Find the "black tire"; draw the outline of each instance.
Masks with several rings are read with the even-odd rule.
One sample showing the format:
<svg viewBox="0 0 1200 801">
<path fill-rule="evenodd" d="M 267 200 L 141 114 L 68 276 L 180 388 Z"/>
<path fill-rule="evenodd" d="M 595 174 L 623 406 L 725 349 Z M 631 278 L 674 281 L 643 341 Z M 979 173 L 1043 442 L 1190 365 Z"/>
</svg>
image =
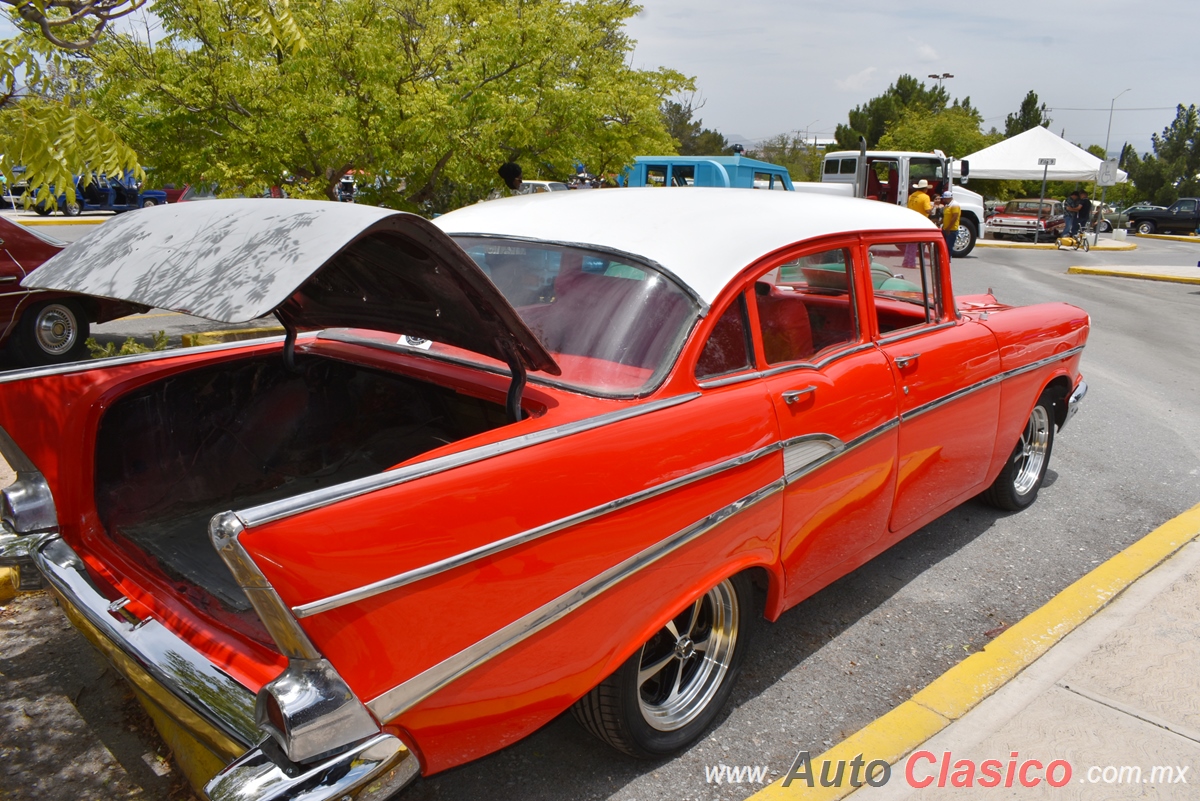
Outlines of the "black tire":
<svg viewBox="0 0 1200 801">
<path fill-rule="evenodd" d="M 52 214 L 53 210 L 47 206 L 43 204 L 38 205 L 34 206 L 34 211 L 40 216 L 48 216 Z"/>
<path fill-rule="evenodd" d="M 970 253 L 975 246 L 978 236 L 978 230 L 976 225 L 971 219 L 961 219 L 959 230 L 952 252 L 952 258 L 959 258 L 964 257 Z"/>
<path fill-rule="evenodd" d="M 1085 233 L 1080 233 L 1079 246 L 1085 253 L 1090 251 L 1090 235 Z"/>
<path fill-rule="evenodd" d="M 1111 223 L 1107 220 L 1101 220 L 1098 225 L 1098 233 L 1107 233 L 1112 231 L 1112 227 Z"/>
<path fill-rule="evenodd" d="M 674 754 L 698 740 L 712 724 L 727 701 L 749 646 L 750 636 L 758 614 L 752 584 L 747 575 L 739 574 L 717 584 L 638 649 L 617 671 L 573 705 L 572 714 L 585 729 L 614 748 L 637 758 L 652 759 Z"/>
<path fill-rule="evenodd" d="M 148 208 L 156 206 L 157 204 L 156 200 L 152 198 L 146 198 L 141 203 L 141 208 Z"/>
<path fill-rule="evenodd" d="M 79 360 L 85 357 L 87 352 L 86 343 L 90 329 L 89 322 L 78 303 L 70 300 L 57 300 L 36 304 L 24 311 L 13 334 L 12 343 L 17 358 L 26 366 L 54 365 Z"/>
<path fill-rule="evenodd" d="M 61 205 L 61 210 L 65 217 L 76 217 L 81 214 L 82 208 L 78 200 L 74 202 L 68 201 Z"/>
<path fill-rule="evenodd" d="M 1054 404 L 1048 397 L 1042 397 L 1034 408 L 1010 456 L 992 485 L 981 496 L 990 504 L 1006 511 L 1020 511 L 1033 503 L 1043 482 L 1053 449 L 1055 419 Z"/>
<path fill-rule="evenodd" d="M 1136 233 L 1146 235 L 1154 234 L 1156 230 L 1155 222 L 1146 220 L 1148 221 L 1141 221 L 1136 223 Z"/>
</svg>

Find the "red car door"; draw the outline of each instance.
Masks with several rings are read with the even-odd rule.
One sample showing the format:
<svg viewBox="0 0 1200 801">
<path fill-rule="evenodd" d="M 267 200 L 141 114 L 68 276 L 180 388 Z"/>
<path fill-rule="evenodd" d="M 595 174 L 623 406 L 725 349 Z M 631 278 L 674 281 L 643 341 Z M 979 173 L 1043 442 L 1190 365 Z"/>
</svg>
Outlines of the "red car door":
<svg viewBox="0 0 1200 801">
<path fill-rule="evenodd" d="M 867 254 L 876 275 L 872 306 L 881 349 L 891 364 L 898 390 L 900 416 L 897 484 L 890 528 L 897 532 L 932 518 L 982 485 L 992 456 L 1000 397 L 1000 384 L 988 382 L 999 373 L 999 355 L 994 336 L 982 325 L 957 317 L 947 291 L 949 282 L 939 242 L 868 243 Z"/>
<path fill-rule="evenodd" d="M 826 245 L 799 255 L 761 275 L 754 282 L 752 307 L 758 359 L 779 426 L 786 482 L 780 555 L 787 576 L 786 603 L 795 603 L 867 559 L 885 533 L 893 492 L 896 451 L 896 388 L 885 356 L 870 342 L 862 327 L 865 271 L 856 268 L 856 248 L 849 241 L 839 248 Z"/>
</svg>

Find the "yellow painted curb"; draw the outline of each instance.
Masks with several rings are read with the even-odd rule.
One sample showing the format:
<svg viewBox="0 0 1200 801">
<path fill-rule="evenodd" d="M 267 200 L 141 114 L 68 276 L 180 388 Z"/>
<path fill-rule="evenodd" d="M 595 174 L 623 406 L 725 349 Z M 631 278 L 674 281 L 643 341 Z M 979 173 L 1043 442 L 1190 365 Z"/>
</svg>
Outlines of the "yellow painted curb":
<svg viewBox="0 0 1200 801">
<path fill-rule="evenodd" d="M 1073 266 L 1068 269 L 1068 274 L 1092 275 L 1113 277 L 1117 277 L 1189 284 L 1200 284 L 1200 275 L 1192 277 L 1124 271 L 1111 269 L 1077 266 Z"/>
<path fill-rule="evenodd" d="M 1169 241 L 1176 241 L 1196 243 L 1200 243 L 1200 236 L 1192 235 L 1178 235 L 1156 234 L 1142 234 L 1138 233 L 1134 235 L 1139 238 L 1153 239 Z"/>
<path fill-rule="evenodd" d="M 95 219 L 18 219 L 17 222 L 26 226 L 44 226 L 67 225 L 97 225 L 106 222 L 110 217 Z"/>
<path fill-rule="evenodd" d="M 1111 602 L 1126 588 L 1200 535 L 1200 503 L 1162 525 L 1064 589 L 1059 594 L 991 641 L 984 649 L 956 665 L 911 698 L 811 761 L 813 775 L 819 778 L 822 762 L 850 760 L 861 753 L 867 762 L 882 758 L 892 765 L 980 703 L 1048 651 L 1056 643 Z M 761 801 L 796 799 L 831 801 L 847 796 L 857 788 L 851 787 L 809 787 L 805 781 L 793 780 L 789 787 L 783 788 L 783 777 L 749 798 Z"/>
<path fill-rule="evenodd" d="M 976 247 L 1004 248 L 1019 249 L 1058 250 L 1058 245 L 1051 243 L 1038 243 L 1006 242 L 977 240 Z M 1123 252 L 1136 250 L 1138 246 L 1134 243 L 1114 244 L 1107 242 L 1090 247 L 1092 251 L 1107 252 Z"/>
<path fill-rule="evenodd" d="M 280 326 L 269 327 L 240 329 L 206 332 L 182 335 L 182 347 L 190 347 L 255 339 L 263 337 L 284 334 L 285 330 Z"/>
</svg>

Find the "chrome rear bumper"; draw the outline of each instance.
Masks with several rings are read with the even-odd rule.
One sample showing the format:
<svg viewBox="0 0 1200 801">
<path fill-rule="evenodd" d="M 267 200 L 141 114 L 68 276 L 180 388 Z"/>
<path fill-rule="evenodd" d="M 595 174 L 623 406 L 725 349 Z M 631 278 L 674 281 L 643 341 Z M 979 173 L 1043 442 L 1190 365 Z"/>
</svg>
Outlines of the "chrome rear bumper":
<svg viewBox="0 0 1200 801">
<path fill-rule="evenodd" d="M 110 601 L 95 587 L 77 553 L 57 535 L 41 536 L 31 549 L 33 560 L 73 624 L 131 682 L 161 730 L 170 726 L 175 737 L 163 730 L 191 783 L 214 801 L 333 801 L 343 799 L 370 801 L 387 798 L 414 779 L 419 773 L 418 759 L 395 736 L 381 732 L 318 762 L 303 765 L 291 762 L 255 723 L 255 694 L 220 670 L 190 645 L 153 618 L 137 621 L 121 613 L 124 599 Z M 176 744 L 180 731 L 206 754 L 181 754 Z"/>
</svg>

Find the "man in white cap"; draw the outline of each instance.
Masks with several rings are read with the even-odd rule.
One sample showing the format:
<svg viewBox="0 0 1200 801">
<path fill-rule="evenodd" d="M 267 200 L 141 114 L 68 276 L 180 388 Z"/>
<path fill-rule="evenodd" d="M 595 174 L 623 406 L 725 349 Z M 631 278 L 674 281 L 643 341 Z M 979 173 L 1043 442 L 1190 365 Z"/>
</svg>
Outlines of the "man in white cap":
<svg viewBox="0 0 1200 801">
<path fill-rule="evenodd" d="M 954 198 L 952 191 L 947 191 L 942 194 L 943 209 L 942 220 L 942 232 L 951 258 L 953 258 L 953 252 L 954 244 L 957 239 L 961 218 L 961 207 Z"/>
</svg>

